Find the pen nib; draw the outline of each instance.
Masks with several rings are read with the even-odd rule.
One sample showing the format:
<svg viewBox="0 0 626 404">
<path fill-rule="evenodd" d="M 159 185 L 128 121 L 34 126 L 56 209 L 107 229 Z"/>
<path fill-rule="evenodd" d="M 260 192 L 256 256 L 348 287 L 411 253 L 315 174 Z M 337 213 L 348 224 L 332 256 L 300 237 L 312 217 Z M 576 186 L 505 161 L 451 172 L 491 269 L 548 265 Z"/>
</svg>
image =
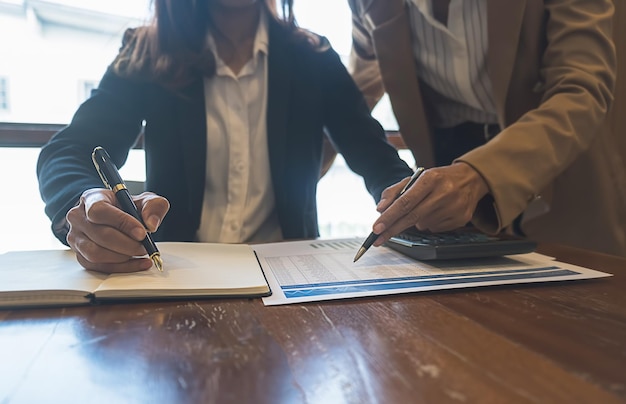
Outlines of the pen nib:
<svg viewBox="0 0 626 404">
<path fill-rule="evenodd" d="M 159 254 L 153 254 L 151 257 L 152 260 L 157 269 L 161 272 L 163 272 L 163 263 L 161 258 Z"/>
</svg>

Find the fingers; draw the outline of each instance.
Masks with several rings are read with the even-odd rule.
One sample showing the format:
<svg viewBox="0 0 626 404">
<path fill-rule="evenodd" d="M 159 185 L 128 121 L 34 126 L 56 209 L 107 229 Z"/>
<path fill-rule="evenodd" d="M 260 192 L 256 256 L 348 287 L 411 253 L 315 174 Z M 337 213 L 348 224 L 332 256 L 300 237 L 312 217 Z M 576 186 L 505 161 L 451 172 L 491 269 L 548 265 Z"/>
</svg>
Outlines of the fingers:
<svg viewBox="0 0 626 404">
<path fill-rule="evenodd" d="M 87 269 L 108 273 L 121 272 L 130 272 L 148 269 L 152 266 L 152 260 L 145 258 L 138 258 L 145 255 L 146 251 L 141 242 L 145 237 L 147 232 L 143 225 L 137 220 L 117 207 L 115 195 L 111 191 L 102 189 L 91 189 L 83 193 L 77 206 L 71 209 L 66 216 L 70 229 L 67 236 L 68 245 L 77 253 L 77 258 L 80 264 Z M 155 195 L 146 193 L 140 196 L 140 206 L 157 218 L 156 228 L 170 207 L 166 199 Z"/>
<path fill-rule="evenodd" d="M 383 191 L 381 195 L 381 199 L 375 208 L 378 212 L 382 212 L 389 208 L 394 201 L 397 196 L 408 182 L 410 179 L 410 177 L 406 177 L 406 178 L 399 182 L 387 188 Z"/>
<path fill-rule="evenodd" d="M 466 225 L 472 218 L 474 207 L 466 199 L 461 196 L 452 196 L 457 194 L 449 194 L 433 193 L 430 197 L 425 199 L 416 210 L 415 226 L 420 230 L 428 230 L 432 232 L 438 232 L 449 231 Z"/>
<path fill-rule="evenodd" d="M 81 197 L 81 202 L 84 206 L 85 215 L 88 222 L 95 225 L 104 225 L 116 229 L 140 242 L 146 235 L 146 231 L 143 225 L 137 220 L 117 207 L 115 195 L 111 191 L 101 190 L 87 190 Z"/>
<path fill-rule="evenodd" d="M 134 197 L 134 199 L 138 209 L 141 213 L 143 219 L 146 226 L 150 232 L 155 232 L 166 215 L 170 207 L 169 201 L 165 198 L 150 192 L 146 192 Z"/>
<path fill-rule="evenodd" d="M 77 260 L 85 269 L 109 274 L 112 273 L 126 273 L 142 271 L 150 269 L 152 266 L 152 261 L 148 258 L 143 257 L 135 258 L 131 258 L 123 262 L 117 263 L 95 263 L 88 260 L 80 254 L 77 253 Z"/>
<path fill-rule="evenodd" d="M 429 230 L 433 232 L 449 231 L 466 225 L 471 219 L 478 202 L 489 190 L 482 179 L 470 166 L 463 164 L 452 164 L 454 165 L 426 170 L 418 179 L 404 194 L 384 209 L 378 220 L 374 223 L 373 232 L 380 235 L 373 245 L 380 246 L 391 237 L 410 227 L 414 226 L 421 230 Z M 391 186 L 385 192 L 393 190 Z"/>
<path fill-rule="evenodd" d="M 73 209 L 77 212 L 68 212 L 68 222 L 70 225 L 70 230 L 67 237 L 68 242 L 76 251 L 81 253 L 85 258 L 93 262 L 122 262 L 133 256 L 140 256 L 146 254 L 145 250 L 140 241 L 132 238 L 118 229 L 107 225 L 103 225 L 92 223 L 84 213 L 80 212 L 80 206 Z M 76 219 L 71 216 L 82 216 Z M 144 238 L 146 233 L 144 229 Z"/>
<path fill-rule="evenodd" d="M 373 225 L 373 232 L 380 235 L 373 246 L 380 246 L 392 236 L 413 225 L 417 222 L 420 216 L 420 205 L 431 192 L 431 181 L 427 178 L 426 171 L 403 195 L 392 201 Z M 395 185 L 394 191 L 398 191 L 394 194 L 394 199 L 409 179 L 406 179 Z M 391 189 L 390 186 L 385 192 Z"/>
<path fill-rule="evenodd" d="M 407 228 L 413 226 L 419 221 L 421 209 L 415 203 L 416 200 L 412 200 L 406 192 L 402 197 L 398 198 L 388 209 L 383 212 L 377 221 L 373 225 L 373 232 L 380 235 L 373 245 L 378 246 L 383 244 L 394 235 L 399 233 Z"/>
<path fill-rule="evenodd" d="M 68 235 L 68 242 L 77 255 L 78 262 L 86 269 L 107 273 L 126 272 L 132 272 L 149 269 L 152 265 L 152 261 L 147 258 L 137 258 L 145 254 L 145 249 L 139 242 L 134 240 L 110 227 L 86 223 L 81 226 L 70 225 L 70 231 Z"/>
</svg>

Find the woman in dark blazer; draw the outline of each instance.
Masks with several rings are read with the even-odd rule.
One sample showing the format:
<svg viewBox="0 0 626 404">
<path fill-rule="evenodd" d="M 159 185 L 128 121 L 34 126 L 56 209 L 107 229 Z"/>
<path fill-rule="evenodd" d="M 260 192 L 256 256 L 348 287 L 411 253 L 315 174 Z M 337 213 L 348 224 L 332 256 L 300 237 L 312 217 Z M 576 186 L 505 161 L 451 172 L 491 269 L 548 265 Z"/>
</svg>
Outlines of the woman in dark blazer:
<svg viewBox="0 0 626 404">
<path fill-rule="evenodd" d="M 155 19 L 151 25 L 127 32 L 121 51 L 90 98 L 82 104 L 69 125 L 57 134 L 42 148 L 37 167 L 40 189 L 55 235 L 75 251 L 79 261 L 85 268 L 108 272 L 125 272 L 150 268 L 150 259 L 134 257 L 144 254 L 140 242 L 146 234 L 140 224 L 114 207 L 115 200 L 110 191 L 105 191 L 89 157 L 95 146 L 104 146 L 118 166 L 123 165 L 144 123 L 144 144 L 146 159 L 146 188 L 150 192 L 134 197 L 148 228 L 155 231 L 155 240 L 198 241 L 205 195 L 207 159 L 214 153 L 207 141 L 207 122 L 204 79 L 215 75 L 217 58 L 206 48 L 207 34 L 217 38 L 220 26 L 230 30 L 239 23 L 244 33 L 246 21 L 258 23 L 260 17 L 266 16 L 268 41 L 267 64 L 267 111 L 265 117 L 269 170 L 273 187 L 273 206 L 282 240 L 318 237 L 316 190 L 320 170 L 324 130 L 328 133 L 352 170 L 363 177 L 368 190 L 377 201 L 384 189 L 411 174 L 411 170 L 386 141 L 383 129 L 371 116 L 364 100 L 337 55 L 323 39 L 296 27 L 291 10 L 291 1 L 283 1 L 284 19 L 279 19 L 270 0 L 210 0 L 198 1 L 160 0 L 155 2 Z M 237 57 L 237 52 L 227 52 L 216 40 L 217 56 Z M 234 242 L 265 241 L 241 239 Z M 240 44 L 232 42 L 235 51 Z"/>
</svg>

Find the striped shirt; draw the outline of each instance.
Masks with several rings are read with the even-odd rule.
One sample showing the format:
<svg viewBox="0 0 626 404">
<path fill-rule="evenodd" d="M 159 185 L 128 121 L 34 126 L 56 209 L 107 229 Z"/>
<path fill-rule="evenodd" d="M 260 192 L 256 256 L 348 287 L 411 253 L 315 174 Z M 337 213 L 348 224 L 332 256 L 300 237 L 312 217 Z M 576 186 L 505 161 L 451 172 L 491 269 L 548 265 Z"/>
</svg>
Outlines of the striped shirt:
<svg viewBox="0 0 626 404">
<path fill-rule="evenodd" d="M 450 0 L 447 27 L 433 17 L 432 2 L 438 0 L 406 0 L 408 4 L 412 30 L 413 53 L 415 58 L 419 77 L 425 92 L 429 94 L 434 112 L 431 122 L 436 127 L 452 127 L 464 122 L 497 123 L 497 117 L 493 99 L 491 82 L 488 76 L 486 63 L 488 46 L 487 27 L 487 8 L 485 0 Z"/>
</svg>

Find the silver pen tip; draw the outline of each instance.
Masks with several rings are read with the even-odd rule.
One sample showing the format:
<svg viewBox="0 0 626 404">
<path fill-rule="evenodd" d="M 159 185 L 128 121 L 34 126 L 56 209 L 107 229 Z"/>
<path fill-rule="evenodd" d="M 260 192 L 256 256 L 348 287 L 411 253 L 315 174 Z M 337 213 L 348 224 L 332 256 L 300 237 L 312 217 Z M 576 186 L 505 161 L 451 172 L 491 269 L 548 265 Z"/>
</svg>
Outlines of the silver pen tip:
<svg viewBox="0 0 626 404">
<path fill-rule="evenodd" d="M 360 247 L 357 253 L 354 258 L 353 262 L 355 262 L 362 257 L 367 250 L 363 247 Z"/>
</svg>

